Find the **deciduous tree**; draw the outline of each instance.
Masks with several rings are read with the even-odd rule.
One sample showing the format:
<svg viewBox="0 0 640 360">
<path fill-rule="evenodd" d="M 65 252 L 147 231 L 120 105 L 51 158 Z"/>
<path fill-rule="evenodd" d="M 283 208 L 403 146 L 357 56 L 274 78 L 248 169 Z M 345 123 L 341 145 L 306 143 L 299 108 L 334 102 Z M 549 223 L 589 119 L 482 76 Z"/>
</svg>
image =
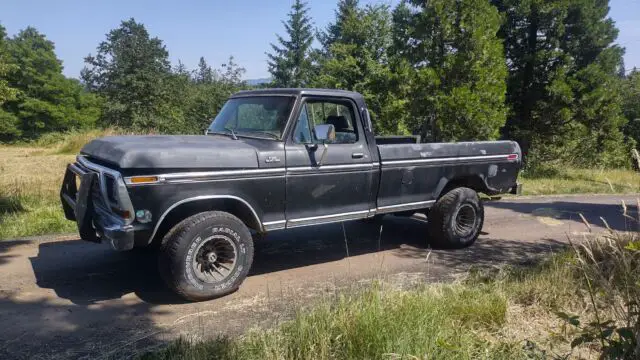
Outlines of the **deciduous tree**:
<svg viewBox="0 0 640 360">
<path fill-rule="evenodd" d="M 169 89 L 171 66 L 168 58 L 169 54 L 161 40 L 156 37 L 151 37 L 144 25 L 132 19 L 123 21 L 119 27 L 110 31 L 106 36 L 106 40 L 99 44 L 96 55 L 90 55 L 85 58 L 86 67 L 82 70 L 82 78 L 89 89 L 105 97 L 106 101 L 105 115 L 104 120 L 106 124 L 129 127 L 147 128 L 155 126 L 170 114 L 163 113 L 164 105 L 170 103 Z"/>
<path fill-rule="evenodd" d="M 3 105 L 4 112 L 0 115 L 2 131 L 1 137 L 5 140 L 13 140 L 20 136 L 30 138 L 34 138 L 44 133 L 54 131 L 65 131 L 70 129 L 94 126 L 99 114 L 98 98 L 85 92 L 78 80 L 66 78 L 62 73 L 62 64 L 55 54 L 54 44 L 32 27 L 28 27 L 9 40 L 3 37 L 5 56 L 9 58 L 9 67 L 5 67 L 4 81 L 10 89 L 10 95 Z"/>
</svg>

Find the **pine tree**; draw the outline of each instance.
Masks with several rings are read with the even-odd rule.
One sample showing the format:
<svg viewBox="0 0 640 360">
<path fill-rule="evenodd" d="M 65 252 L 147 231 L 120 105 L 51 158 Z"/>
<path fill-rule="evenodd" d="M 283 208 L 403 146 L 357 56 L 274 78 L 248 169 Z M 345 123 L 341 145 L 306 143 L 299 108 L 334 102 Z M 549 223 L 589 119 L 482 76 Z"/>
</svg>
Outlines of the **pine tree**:
<svg viewBox="0 0 640 360">
<path fill-rule="evenodd" d="M 355 32 L 362 33 L 362 31 L 358 31 L 357 26 L 359 19 L 362 15 L 362 10 L 359 6 L 359 0 L 339 0 L 337 9 L 335 12 L 335 21 L 329 24 L 324 32 L 319 32 L 317 35 L 318 39 L 325 50 L 330 48 L 332 44 L 339 41 L 345 43 L 353 43 L 362 39 L 352 37 Z"/>
<path fill-rule="evenodd" d="M 214 73 L 211 67 L 207 63 L 204 57 L 200 57 L 199 64 L 198 62 L 198 67 L 194 74 L 194 81 L 198 84 L 211 84 L 214 80 Z"/>
<path fill-rule="evenodd" d="M 288 38 L 288 40 L 277 34 L 277 37 L 279 45 L 270 44 L 273 52 L 267 54 L 269 71 L 272 76 L 274 86 L 279 87 L 303 87 L 310 83 L 313 71 L 311 57 L 311 46 L 313 41 L 312 26 L 311 20 L 308 14 L 309 10 L 306 3 L 299 0 L 295 0 L 288 17 L 287 21 L 283 22 Z"/>
<path fill-rule="evenodd" d="M 399 70 L 393 67 L 393 59 L 388 53 L 392 37 L 392 23 L 389 7 L 385 5 L 368 5 L 361 8 L 356 0 L 344 0 L 339 2 L 334 22 L 330 23 L 324 31 L 317 34 L 323 46 L 318 55 L 318 73 L 314 82 L 315 87 L 334 88 L 357 91 L 363 94 L 366 99 L 375 130 L 378 134 L 398 134 L 407 132 L 405 124 L 406 111 L 404 111 L 405 103 L 401 98 L 403 86 Z"/>
<path fill-rule="evenodd" d="M 497 35 L 501 22 L 499 12 L 485 0 L 434 0 L 427 2 L 412 0 L 398 6 L 394 12 L 394 49 L 407 62 L 410 86 L 408 95 L 411 114 L 411 131 L 433 141 L 488 140 L 498 138 L 500 129 L 506 121 L 505 92 L 505 80 L 507 73 L 502 44 Z"/>
<path fill-rule="evenodd" d="M 640 71 L 634 68 L 627 76 L 624 80 L 623 92 L 624 96 L 623 107 L 623 112 L 628 122 L 624 129 L 624 133 L 628 138 L 633 140 L 638 148 L 640 148 Z"/>
<path fill-rule="evenodd" d="M 626 152 L 620 128 L 625 124 L 620 112 L 619 71 L 623 50 L 613 43 L 617 35 L 617 30 L 608 15 L 608 0 L 492 0 L 507 18 L 501 30 L 509 66 L 508 91 L 508 102 L 512 109 L 505 131 L 506 135 L 519 141 L 525 154 L 534 156 L 532 161 L 541 163 L 554 160 L 579 162 L 584 166 L 621 164 L 625 162 Z"/>
</svg>

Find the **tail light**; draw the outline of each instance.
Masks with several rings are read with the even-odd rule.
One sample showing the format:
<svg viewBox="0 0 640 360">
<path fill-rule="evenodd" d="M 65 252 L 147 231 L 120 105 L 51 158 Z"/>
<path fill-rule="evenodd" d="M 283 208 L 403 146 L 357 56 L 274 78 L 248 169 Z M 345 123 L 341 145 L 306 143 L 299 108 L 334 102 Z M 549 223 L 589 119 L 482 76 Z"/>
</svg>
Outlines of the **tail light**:
<svg viewBox="0 0 640 360">
<path fill-rule="evenodd" d="M 507 156 L 507 160 L 512 162 L 520 160 L 519 159 L 519 154 L 513 153 L 515 154 L 510 154 Z"/>
</svg>

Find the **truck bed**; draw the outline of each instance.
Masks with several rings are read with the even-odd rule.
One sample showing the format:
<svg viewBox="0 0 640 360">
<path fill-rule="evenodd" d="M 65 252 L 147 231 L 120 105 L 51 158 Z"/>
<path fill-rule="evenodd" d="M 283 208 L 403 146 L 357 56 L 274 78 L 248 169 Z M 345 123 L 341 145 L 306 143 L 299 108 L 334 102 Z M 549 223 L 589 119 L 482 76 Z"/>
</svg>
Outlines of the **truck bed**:
<svg viewBox="0 0 640 360">
<path fill-rule="evenodd" d="M 430 207 L 447 185 L 453 181 L 474 188 L 480 188 L 485 193 L 491 195 L 508 192 L 514 186 L 520 166 L 521 152 L 517 143 L 509 141 L 437 143 L 415 144 L 386 144 L 378 145 L 380 160 L 380 185 L 378 195 L 378 208 L 388 212 L 398 211 L 402 207 L 408 210 Z"/>
</svg>

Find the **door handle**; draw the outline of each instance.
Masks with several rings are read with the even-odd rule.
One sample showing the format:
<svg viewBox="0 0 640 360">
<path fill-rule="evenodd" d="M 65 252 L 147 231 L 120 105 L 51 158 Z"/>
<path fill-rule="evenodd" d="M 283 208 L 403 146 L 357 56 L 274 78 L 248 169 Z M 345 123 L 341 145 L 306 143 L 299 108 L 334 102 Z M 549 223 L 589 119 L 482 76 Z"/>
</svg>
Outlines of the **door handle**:
<svg viewBox="0 0 640 360">
<path fill-rule="evenodd" d="M 357 159 L 362 158 L 364 157 L 364 153 L 352 153 L 352 158 Z"/>
</svg>

